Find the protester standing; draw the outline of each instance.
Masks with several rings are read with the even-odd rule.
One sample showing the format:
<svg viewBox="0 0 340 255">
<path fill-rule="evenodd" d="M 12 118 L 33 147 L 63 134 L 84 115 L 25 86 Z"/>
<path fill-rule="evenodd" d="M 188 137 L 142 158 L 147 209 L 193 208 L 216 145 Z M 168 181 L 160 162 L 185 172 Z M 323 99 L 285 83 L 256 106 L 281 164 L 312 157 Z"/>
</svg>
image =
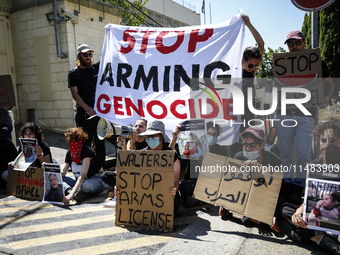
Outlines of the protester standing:
<svg viewBox="0 0 340 255">
<path fill-rule="evenodd" d="M 77 127 L 82 127 L 84 131 L 88 134 L 88 138 L 85 143 L 90 147 L 93 140 L 96 148 L 96 152 L 104 166 L 105 160 L 105 140 L 100 140 L 97 135 L 97 126 L 100 119 L 99 117 L 88 118 L 96 114 L 94 107 L 96 86 L 99 67 L 99 62 L 93 64 L 93 50 L 86 44 L 79 44 L 77 51 L 77 58 L 76 67 L 68 73 L 68 88 L 69 86 L 73 98 L 76 102 L 76 112 L 75 121 Z"/>
<path fill-rule="evenodd" d="M 287 109 L 286 115 L 281 115 L 280 108 L 274 118 L 278 120 L 274 124 L 277 132 L 280 149 L 280 157 L 282 161 L 282 165 L 290 169 L 293 164 L 292 150 L 295 140 L 296 156 L 297 159 L 296 164 L 297 169 L 304 169 L 307 162 L 311 162 L 312 150 L 312 142 L 313 138 L 312 133 L 314 129 L 314 119 L 317 112 L 317 108 L 309 108 L 308 110 L 311 112 L 312 116 L 306 116 L 298 109 Z M 301 204 L 302 200 L 301 199 L 305 183 L 305 178 L 290 178 L 293 173 L 287 174 L 283 181 L 278 202 L 278 206 L 281 207 L 283 203 L 288 202 L 296 204 Z M 303 51 L 306 43 L 304 34 L 300 30 L 290 31 L 285 42 L 288 47 L 289 52 Z M 324 104 L 319 108 L 326 108 L 329 104 L 329 100 L 332 94 L 334 87 L 326 62 L 322 60 L 322 75 L 324 86 Z M 295 120 L 296 125 L 294 127 L 294 122 L 285 119 L 290 119 Z M 285 126 L 281 125 L 281 121 L 285 121 Z"/>
<path fill-rule="evenodd" d="M 244 115 L 241 116 L 242 121 L 245 121 L 245 125 L 241 124 L 240 131 L 242 132 L 249 126 L 248 121 L 255 118 L 254 114 L 249 110 L 247 102 L 248 93 L 247 88 L 253 88 L 253 92 L 255 91 L 254 82 L 254 78 L 259 67 L 261 62 L 264 50 L 264 41 L 258 31 L 253 26 L 250 21 L 249 16 L 243 14 L 241 17 L 245 22 L 245 24 L 251 32 L 257 44 L 257 47 L 251 46 L 247 47 L 243 52 L 242 65 L 242 90 L 244 97 Z M 253 96 L 253 106 L 255 101 Z"/>
</svg>

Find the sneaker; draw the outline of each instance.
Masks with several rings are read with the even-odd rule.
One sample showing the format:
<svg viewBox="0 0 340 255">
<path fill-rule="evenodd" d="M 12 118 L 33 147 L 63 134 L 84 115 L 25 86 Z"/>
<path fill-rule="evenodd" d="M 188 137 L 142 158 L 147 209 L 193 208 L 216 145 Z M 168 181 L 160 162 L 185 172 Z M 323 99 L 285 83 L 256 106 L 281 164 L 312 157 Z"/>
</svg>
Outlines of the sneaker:
<svg viewBox="0 0 340 255">
<path fill-rule="evenodd" d="M 191 196 L 187 196 L 185 206 L 186 204 L 186 207 L 201 205 L 203 204 L 200 200 L 196 199 Z"/>
<path fill-rule="evenodd" d="M 227 209 L 225 209 L 221 206 L 220 205 L 219 212 L 219 217 L 220 215 L 222 219 L 224 219 L 228 217 L 230 213 Z"/>
<path fill-rule="evenodd" d="M 278 222 L 276 218 L 277 217 L 273 217 L 273 221 L 271 226 L 270 228 L 273 232 L 280 233 L 280 230 Z"/>
<path fill-rule="evenodd" d="M 73 198 L 79 203 L 80 203 L 86 200 L 88 197 L 89 196 L 88 193 L 86 193 L 82 191 L 77 191 L 74 196 Z"/>
</svg>

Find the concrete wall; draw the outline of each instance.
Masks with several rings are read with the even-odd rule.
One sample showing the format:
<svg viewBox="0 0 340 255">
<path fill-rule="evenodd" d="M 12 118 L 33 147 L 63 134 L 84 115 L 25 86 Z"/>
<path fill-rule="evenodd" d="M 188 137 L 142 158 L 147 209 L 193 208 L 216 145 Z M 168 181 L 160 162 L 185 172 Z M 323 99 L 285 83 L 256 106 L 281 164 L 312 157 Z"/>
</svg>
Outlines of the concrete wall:
<svg viewBox="0 0 340 255">
<path fill-rule="evenodd" d="M 172 19 L 185 24 L 180 24 L 181 26 L 186 25 L 199 25 L 200 23 L 200 14 L 197 13 L 173 1 L 169 0 L 148 0 L 148 1 L 145 6 L 150 11 L 158 13 L 165 16 L 165 19 Z M 166 20 L 164 26 L 168 26 Z M 155 21 L 159 22 L 159 19 Z M 152 13 L 150 16 L 153 17 Z"/>
<path fill-rule="evenodd" d="M 19 122 L 25 123 L 27 118 L 26 113 L 26 108 L 35 108 L 36 117 L 43 122 L 52 127 L 63 129 L 75 125 L 73 109 L 75 105 L 68 88 L 67 77 L 69 70 L 75 67 L 76 59 L 76 48 L 79 43 L 88 43 L 93 49 L 95 62 L 100 59 L 105 32 L 104 26 L 109 23 L 120 24 L 120 17 L 105 13 L 105 18 L 103 22 L 99 22 L 99 17 L 104 15 L 102 12 L 86 7 L 81 6 L 81 11 L 78 18 L 80 23 L 74 24 L 69 21 L 60 24 L 59 34 L 62 53 L 67 53 L 68 57 L 63 59 L 57 56 L 54 26 L 49 24 L 45 15 L 47 13 L 52 12 L 52 3 L 49 4 L 42 5 L 19 11 L 11 15 L 12 27 L 16 27 L 16 33 L 11 37 L 17 41 L 12 44 L 18 46 L 13 49 L 16 56 L 16 64 L 20 62 L 18 69 L 21 69 L 21 84 L 18 84 L 18 93 L 20 116 Z M 48 80 L 41 84 L 41 80 L 39 76 L 44 75 L 37 69 L 37 64 L 42 62 L 49 67 L 50 72 Z M 37 38 L 46 38 L 48 50 L 48 54 L 45 56 L 38 55 L 44 50 L 37 48 L 37 42 Z M 65 1 L 60 1 L 58 4 L 58 13 L 62 7 L 73 13 L 73 10 L 78 10 L 78 5 Z M 46 92 L 47 86 L 51 86 L 52 95 L 46 96 Z M 46 74 L 43 78 L 46 80 Z"/>
</svg>

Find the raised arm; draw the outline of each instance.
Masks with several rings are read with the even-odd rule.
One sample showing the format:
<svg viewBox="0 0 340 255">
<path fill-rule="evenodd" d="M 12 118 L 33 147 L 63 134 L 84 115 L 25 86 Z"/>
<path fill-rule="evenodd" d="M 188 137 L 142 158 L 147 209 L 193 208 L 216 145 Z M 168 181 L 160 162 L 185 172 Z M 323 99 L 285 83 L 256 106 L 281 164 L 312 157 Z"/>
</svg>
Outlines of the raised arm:
<svg viewBox="0 0 340 255">
<path fill-rule="evenodd" d="M 251 32 L 255 40 L 256 40 L 257 46 L 261 52 L 261 58 L 262 58 L 264 51 L 264 46 L 265 44 L 263 39 L 259 33 L 256 29 L 251 23 L 249 17 L 249 16 L 242 14 L 242 18 L 245 22 L 245 24 Z"/>
</svg>

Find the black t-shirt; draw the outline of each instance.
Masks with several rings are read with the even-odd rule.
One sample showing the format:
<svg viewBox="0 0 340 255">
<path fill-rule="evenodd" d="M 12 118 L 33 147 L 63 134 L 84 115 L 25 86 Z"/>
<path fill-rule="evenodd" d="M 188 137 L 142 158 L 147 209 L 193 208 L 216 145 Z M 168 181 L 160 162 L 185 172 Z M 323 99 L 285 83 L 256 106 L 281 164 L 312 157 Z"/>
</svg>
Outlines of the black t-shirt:
<svg viewBox="0 0 340 255">
<path fill-rule="evenodd" d="M 89 68 L 81 68 L 77 67 L 69 72 L 68 77 L 68 88 L 77 86 L 78 90 L 79 95 L 87 105 L 93 108 L 94 107 L 95 97 L 96 86 L 99 68 L 99 63 L 101 62 L 98 62 L 94 64 Z M 86 111 L 77 104 L 77 110 L 85 112 Z"/>
<path fill-rule="evenodd" d="M 269 166 L 267 165 L 274 166 L 279 166 L 282 164 L 281 160 L 278 156 L 271 152 L 264 150 L 263 153 L 263 161 L 261 164 L 265 166 Z M 235 159 L 242 160 L 242 161 L 249 160 L 244 156 L 243 151 L 239 151 L 241 152 L 237 152 L 234 156 Z"/>
<path fill-rule="evenodd" d="M 147 141 L 144 141 L 139 143 L 137 142 L 135 143 L 136 149 L 137 150 L 141 150 L 149 146 L 148 145 L 146 142 Z"/>
<path fill-rule="evenodd" d="M 92 158 L 90 162 L 89 171 L 88 169 L 87 177 L 90 178 L 97 173 L 98 173 L 102 166 L 102 164 L 99 158 L 93 150 L 86 145 L 84 144 L 82 148 L 81 156 L 81 160 L 80 164 L 77 164 L 71 160 L 70 150 L 68 150 L 65 159 L 65 163 L 69 164 L 75 177 L 77 178 L 79 177 L 83 159 L 88 157 Z"/>
<path fill-rule="evenodd" d="M 225 151 L 223 147 L 218 144 L 214 144 L 209 151 L 211 153 L 212 153 L 223 156 L 227 156 L 227 152 Z"/>
<path fill-rule="evenodd" d="M 47 143 L 43 142 L 40 144 L 38 144 L 41 148 L 43 152 L 44 158 L 46 155 L 50 155 L 50 163 L 54 162 L 52 161 L 52 157 L 50 149 Z M 41 168 L 42 164 L 41 165 L 40 159 L 37 158 L 30 166 L 32 167 L 36 167 Z M 21 151 L 21 145 L 18 150 L 18 153 L 22 152 Z"/>
</svg>

